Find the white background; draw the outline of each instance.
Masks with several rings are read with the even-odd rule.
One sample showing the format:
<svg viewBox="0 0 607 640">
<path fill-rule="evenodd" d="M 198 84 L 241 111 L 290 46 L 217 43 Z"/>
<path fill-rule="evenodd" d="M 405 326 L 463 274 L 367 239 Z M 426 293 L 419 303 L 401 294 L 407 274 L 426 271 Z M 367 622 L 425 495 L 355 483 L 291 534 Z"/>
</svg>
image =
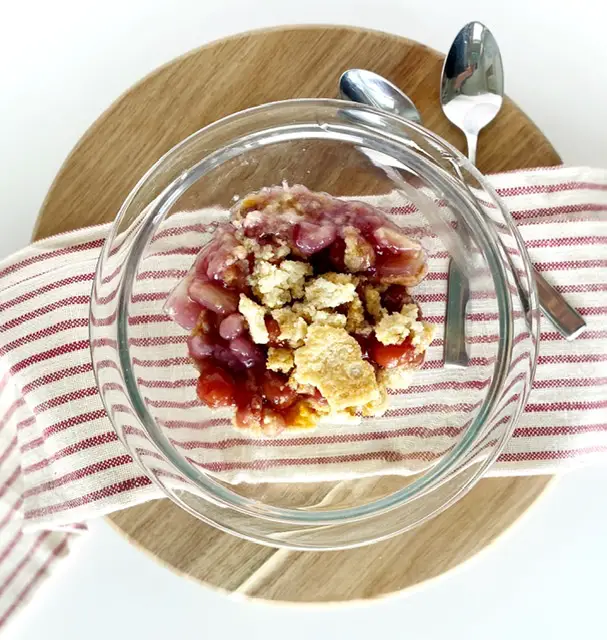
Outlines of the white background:
<svg viewBox="0 0 607 640">
<path fill-rule="evenodd" d="M 114 99 L 147 72 L 174 57 L 218 37 L 251 28 L 288 23 L 333 23 L 352 24 L 399 33 L 445 51 L 460 25 L 475 18 L 489 24 L 500 43 L 507 72 L 507 91 L 548 135 L 566 162 L 607 166 L 607 47 L 605 43 L 607 8 L 598 0 L 510 0 L 506 2 L 466 0 L 211 0 L 33 0 L 27 2 L 0 1 L 2 32 L 0 39 L 0 257 L 26 244 L 44 195 L 66 155 L 86 129 Z M 20 639 L 176 638 L 182 640 L 209 638 L 281 640 L 389 637 L 421 639 L 456 638 L 477 639 L 605 637 L 604 597 L 607 574 L 607 469 L 588 469 L 564 476 L 528 515 L 493 547 L 463 567 L 413 593 L 366 605 L 319 609 L 267 605 L 228 598 L 173 574 L 130 546 L 103 521 L 94 522 L 80 546 L 7 634 Z"/>
</svg>

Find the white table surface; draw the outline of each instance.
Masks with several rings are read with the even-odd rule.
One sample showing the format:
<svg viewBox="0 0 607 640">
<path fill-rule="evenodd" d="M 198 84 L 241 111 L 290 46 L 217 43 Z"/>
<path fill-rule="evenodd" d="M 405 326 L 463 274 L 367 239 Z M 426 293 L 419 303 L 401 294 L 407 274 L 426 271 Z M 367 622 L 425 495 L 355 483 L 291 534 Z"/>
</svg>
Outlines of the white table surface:
<svg viewBox="0 0 607 640">
<path fill-rule="evenodd" d="M 392 31 L 445 51 L 459 26 L 476 18 L 489 24 L 500 42 L 507 71 L 507 91 L 548 135 L 566 162 L 607 166 L 607 128 L 605 120 L 607 97 L 607 52 L 604 29 L 607 22 L 607 7 L 597 0 L 512 0 L 505 2 L 490 0 L 229 0 L 38 0 L 2 3 L 2 33 L 0 45 L 0 257 L 26 244 L 44 195 L 67 153 L 86 129 L 115 98 L 146 73 L 174 57 L 218 37 L 252 28 L 287 23 L 342 23 Z M 539 504 L 495 545 L 464 566 L 414 592 L 365 605 L 317 609 L 267 605 L 230 598 L 175 575 L 132 547 L 104 521 L 97 521 L 62 568 L 5 635 L 21 639 L 179 638 L 272 639 L 399 637 L 423 640 L 450 638 L 477 639 L 605 637 L 604 597 L 607 572 L 607 511 L 605 507 L 606 467 L 576 471 L 560 479 Z"/>
</svg>

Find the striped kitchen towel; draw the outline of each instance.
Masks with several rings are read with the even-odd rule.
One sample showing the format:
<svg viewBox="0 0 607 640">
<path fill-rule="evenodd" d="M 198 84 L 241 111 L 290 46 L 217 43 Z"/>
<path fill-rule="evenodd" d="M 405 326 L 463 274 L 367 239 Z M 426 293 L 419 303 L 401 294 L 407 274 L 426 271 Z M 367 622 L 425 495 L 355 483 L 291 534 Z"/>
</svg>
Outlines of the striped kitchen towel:
<svg viewBox="0 0 607 640">
<path fill-rule="evenodd" d="M 110 227 L 106 225 L 62 235 L 35 244 L 0 263 L 0 627 L 29 598 L 40 581 L 67 552 L 71 535 L 85 529 L 79 522 L 161 496 L 119 443 L 100 401 L 91 366 L 88 336 L 88 306 L 97 258 Z M 559 168 L 494 175 L 490 180 L 517 221 L 534 263 L 586 318 L 588 327 L 576 342 L 567 343 L 543 320 L 537 373 L 529 403 L 509 443 L 490 472 L 494 475 L 552 473 L 592 460 L 607 459 L 607 171 L 591 168 Z M 320 430 L 310 436 L 286 439 L 252 451 L 250 443 L 217 418 L 194 445 L 177 405 L 171 407 L 172 438 L 204 453 L 201 465 L 229 481 L 342 477 L 346 467 L 348 475 L 416 471 L 412 457 L 393 458 L 394 450 L 404 437 L 412 453 L 448 446 L 449 433 L 433 440 L 428 412 L 439 411 L 447 402 L 442 385 L 420 384 L 415 392 L 425 394 L 424 412 L 404 412 L 403 429 L 387 435 L 380 428 L 345 427 L 328 439 Z M 171 376 L 184 374 L 182 388 L 194 383 L 180 339 L 154 346 L 153 361 L 172 363 Z M 417 296 L 426 315 L 441 321 L 446 299 L 446 279 L 436 277 Z M 188 251 L 168 253 L 186 269 L 196 250 L 195 238 L 165 233 L 175 247 L 193 243 Z M 428 372 L 441 367 L 442 338 L 438 336 L 428 355 Z M 159 331 L 172 331 L 176 325 L 158 320 Z M 446 259 L 444 255 L 434 272 L 446 273 Z M 162 405 L 162 385 L 150 385 Z M 151 296 L 140 295 L 144 315 Z M 151 362 L 149 354 L 141 353 L 140 362 Z M 458 391 L 457 402 L 466 401 Z M 155 294 L 160 280 L 154 279 Z"/>
</svg>

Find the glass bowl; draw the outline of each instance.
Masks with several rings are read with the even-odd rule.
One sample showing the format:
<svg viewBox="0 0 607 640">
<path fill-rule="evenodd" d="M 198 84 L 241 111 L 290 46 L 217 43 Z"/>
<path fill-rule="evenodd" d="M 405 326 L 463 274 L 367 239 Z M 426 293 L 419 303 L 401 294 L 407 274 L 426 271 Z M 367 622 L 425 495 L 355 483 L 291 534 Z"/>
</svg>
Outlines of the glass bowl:
<svg viewBox="0 0 607 640">
<path fill-rule="evenodd" d="M 385 539 L 425 522 L 461 497 L 479 480 L 503 448 L 529 395 L 537 355 L 538 311 L 526 249 L 506 210 L 482 175 L 455 149 L 422 127 L 373 109 L 336 100 L 292 100 L 264 105 L 227 117 L 193 134 L 162 157 L 137 184 L 122 207 L 101 254 L 92 293 L 90 331 L 93 365 L 103 403 L 121 441 L 162 493 L 200 519 L 223 530 L 263 544 L 317 550 L 353 547 Z M 218 222 L 225 221 L 234 202 L 251 191 L 285 182 L 345 198 L 368 199 L 426 247 L 430 274 L 413 292 L 425 316 L 437 326 L 437 335 L 409 389 L 391 395 L 391 408 L 383 418 L 366 418 L 357 426 L 323 424 L 311 433 L 252 440 L 230 427 L 228 411 L 207 409 L 196 399 L 196 372 L 187 357 L 186 332 L 170 320 L 162 308 L 169 293 L 181 279 Z M 466 315 L 468 367 L 446 368 L 442 361 L 448 256 L 452 255 L 467 272 L 470 294 Z"/>
</svg>

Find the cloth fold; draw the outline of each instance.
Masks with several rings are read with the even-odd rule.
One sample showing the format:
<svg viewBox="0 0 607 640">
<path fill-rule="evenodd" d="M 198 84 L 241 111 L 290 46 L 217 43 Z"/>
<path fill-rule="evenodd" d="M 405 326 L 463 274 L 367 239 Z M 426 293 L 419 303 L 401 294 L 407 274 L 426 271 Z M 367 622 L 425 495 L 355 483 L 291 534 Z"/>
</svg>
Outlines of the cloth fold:
<svg viewBox="0 0 607 640">
<path fill-rule="evenodd" d="M 88 315 L 91 288 L 98 255 L 109 230 L 108 224 L 56 236 L 32 245 L 0 263 L 0 626 L 32 594 L 34 587 L 67 550 L 70 536 L 85 529 L 79 522 L 161 496 L 123 448 L 107 418 L 96 387 L 89 354 Z M 584 315 L 589 327 L 575 342 L 566 342 L 543 317 L 537 374 L 528 405 L 509 443 L 491 470 L 491 475 L 520 475 L 558 472 L 589 461 L 607 459 L 607 170 L 559 167 L 490 176 L 490 180 L 516 220 L 536 267 Z M 439 280 L 425 293 L 428 305 L 445 303 L 446 281 Z M 356 443 L 359 454 L 377 451 L 374 439 Z M 433 358 L 439 359 L 443 341 L 438 337 Z M 228 460 L 225 450 L 217 447 L 219 460 Z"/>
</svg>

